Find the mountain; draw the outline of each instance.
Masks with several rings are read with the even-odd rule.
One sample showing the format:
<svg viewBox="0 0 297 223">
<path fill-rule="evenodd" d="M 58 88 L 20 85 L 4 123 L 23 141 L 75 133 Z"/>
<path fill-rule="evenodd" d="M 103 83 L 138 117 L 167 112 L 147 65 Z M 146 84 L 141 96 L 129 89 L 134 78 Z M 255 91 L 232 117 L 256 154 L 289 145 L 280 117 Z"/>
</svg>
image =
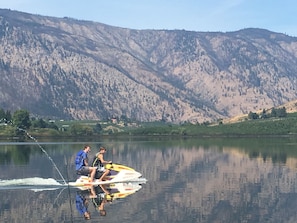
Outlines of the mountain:
<svg viewBox="0 0 297 223">
<path fill-rule="evenodd" d="M 293 100 L 279 106 L 268 108 L 270 109 L 265 109 L 266 113 L 266 114 L 270 114 L 273 108 L 274 109 L 278 109 L 285 108 L 287 113 L 296 113 L 297 111 L 297 100 Z M 248 114 L 246 113 L 247 114 L 243 114 L 231 117 L 231 118 L 224 119 L 223 118 L 222 123 L 227 124 L 240 122 L 244 121 L 248 119 Z M 256 111 L 252 111 L 258 114 L 259 116 L 262 115 L 263 111 L 264 110 L 260 110 Z"/>
<path fill-rule="evenodd" d="M 250 28 L 232 32 L 193 32 L 182 30 L 137 30 L 114 27 L 99 23 L 68 18 L 58 18 L 35 15 L 0 8 L 0 71 L 1 75 L 0 90 L 0 107 L 7 110 L 26 109 L 33 115 L 41 117 L 72 119 L 107 119 L 112 117 L 127 118 L 140 121 L 151 121 L 160 120 L 177 123 L 186 121 L 200 123 L 234 116 L 256 110 L 269 108 L 286 103 L 297 98 L 297 38 L 261 29 Z"/>
</svg>

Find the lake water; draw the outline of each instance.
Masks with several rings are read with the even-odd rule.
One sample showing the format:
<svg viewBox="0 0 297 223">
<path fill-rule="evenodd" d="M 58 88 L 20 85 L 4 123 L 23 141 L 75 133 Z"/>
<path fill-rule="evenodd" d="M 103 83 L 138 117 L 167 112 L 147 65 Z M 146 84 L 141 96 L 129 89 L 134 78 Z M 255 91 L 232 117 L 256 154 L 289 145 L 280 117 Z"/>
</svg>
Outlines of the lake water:
<svg viewBox="0 0 297 223">
<path fill-rule="evenodd" d="M 84 222 L 84 218 L 76 208 L 77 196 L 85 197 L 91 217 L 90 222 L 148 223 L 153 222 L 161 223 L 174 222 L 224 222 L 228 223 L 235 222 L 297 222 L 297 139 L 293 137 L 277 137 L 273 138 L 233 138 L 161 139 L 119 141 L 115 140 L 97 140 L 97 142 L 66 142 L 40 142 L 14 143 L 0 142 L 0 223 L 25 223 Z M 130 195 L 116 197 L 110 202 L 106 202 L 104 206 L 107 215 L 102 217 L 89 196 L 89 192 L 61 186 L 63 180 L 48 157 L 41 151 L 40 146 L 49 154 L 66 181 L 74 181 L 76 177 L 74 170 L 74 161 L 75 155 L 86 143 L 91 145 L 92 149 L 89 157 L 95 154 L 102 145 L 107 148 L 106 159 L 129 166 L 140 172 L 147 182 L 142 184 L 138 191 Z"/>
</svg>

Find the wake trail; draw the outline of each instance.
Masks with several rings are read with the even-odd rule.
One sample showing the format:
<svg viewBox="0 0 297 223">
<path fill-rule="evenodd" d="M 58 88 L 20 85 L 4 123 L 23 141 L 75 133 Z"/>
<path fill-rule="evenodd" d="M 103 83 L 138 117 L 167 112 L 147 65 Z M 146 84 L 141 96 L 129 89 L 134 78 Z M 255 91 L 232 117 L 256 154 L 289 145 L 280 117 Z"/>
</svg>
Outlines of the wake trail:
<svg viewBox="0 0 297 223">
<path fill-rule="evenodd" d="M 17 179 L 1 180 L 0 178 L 0 190 L 24 189 L 39 190 L 52 190 L 61 188 L 67 186 L 67 184 L 62 184 L 52 178 L 45 178 L 34 177 L 30 178 Z"/>
</svg>

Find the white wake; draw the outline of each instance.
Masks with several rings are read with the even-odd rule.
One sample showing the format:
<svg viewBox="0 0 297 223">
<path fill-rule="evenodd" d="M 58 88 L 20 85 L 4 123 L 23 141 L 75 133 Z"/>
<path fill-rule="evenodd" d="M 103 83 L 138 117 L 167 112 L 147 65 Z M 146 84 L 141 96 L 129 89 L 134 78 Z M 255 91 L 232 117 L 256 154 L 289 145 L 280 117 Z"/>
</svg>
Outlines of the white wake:
<svg viewBox="0 0 297 223">
<path fill-rule="evenodd" d="M 0 190 L 17 189 L 30 189 L 35 191 L 40 190 L 50 190 L 57 189 L 63 186 L 64 184 L 59 183 L 59 182 L 52 178 L 45 178 L 33 177 L 31 178 L 15 179 L 1 180 L 0 178 Z"/>
</svg>

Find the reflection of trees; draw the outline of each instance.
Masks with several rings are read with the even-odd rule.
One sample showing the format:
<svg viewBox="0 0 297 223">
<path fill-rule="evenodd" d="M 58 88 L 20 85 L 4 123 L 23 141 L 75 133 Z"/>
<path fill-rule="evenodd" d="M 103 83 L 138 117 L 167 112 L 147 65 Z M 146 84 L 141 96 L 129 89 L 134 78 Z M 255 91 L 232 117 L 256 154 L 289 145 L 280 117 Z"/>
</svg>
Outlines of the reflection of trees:
<svg viewBox="0 0 297 223">
<path fill-rule="evenodd" d="M 274 154 L 271 156 L 273 164 L 274 163 L 286 163 L 287 155 L 284 153 L 280 153 L 278 154 Z"/>
<path fill-rule="evenodd" d="M 29 162 L 30 158 L 30 147 L 25 145 L 19 146 L 21 145 L 17 145 L 15 149 L 15 150 L 12 151 L 12 158 L 14 163 L 17 164 L 27 164 Z"/>
<path fill-rule="evenodd" d="M 1 150 L 0 155 L 0 164 L 10 164 L 11 162 L 11 153 L 6 151 L 2 152 Z"/>
<path fill-rule="evenodd" d="M 274 151 L 268 152 L 270 151 L 266 151 L 262 153 L 258 151 L 249 151 L 249 153 L 248 153 L 250 158 L 262 158 L 264 162 L 267 161 L 268 158 L 271 158 L 272 162 L 275 163 L 286 163 L 287 158 L 287 154 L 283 152 L 278 152 Z"/>
<path fill-rule="evenodd" d="M 0 152 L 0 163 L 3 164 L 8 164 L 12 162 L 15 164 L 20 165 L 26 164 L 29 163 L 31 150 L 30 151 L 30 146 L 24 145 L 14 145 L 2 152 Z"/>
<path fill-rule="evenodd" d="M 255 158 L 259 157 L 259 152 L 257 151 L 253 151 L 249 152 L 249 157 L 251 158 Z"/>
</svg>

